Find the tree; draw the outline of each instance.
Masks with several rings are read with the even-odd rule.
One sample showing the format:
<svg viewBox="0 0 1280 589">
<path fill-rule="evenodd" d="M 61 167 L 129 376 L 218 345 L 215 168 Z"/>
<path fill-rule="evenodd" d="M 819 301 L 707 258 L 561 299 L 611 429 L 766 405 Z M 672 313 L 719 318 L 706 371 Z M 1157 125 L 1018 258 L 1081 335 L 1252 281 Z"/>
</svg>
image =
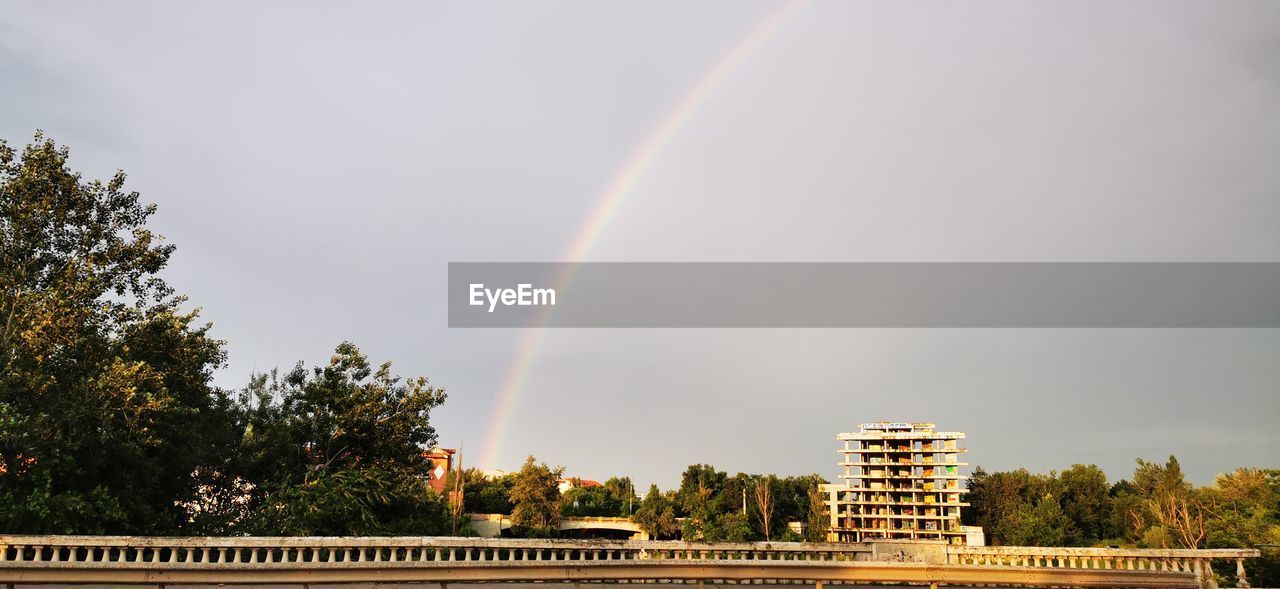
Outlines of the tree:
<svg viewBox="0 0 1280 589">
<path fill-rule="evenodd" d="M 465 476 L 465 502 L 466 510 L 470 513 L 493 514 L 505 514 L 509 516 L 512 512 L 511 491 L 514 486 L 515 480 L 514 474 L 491 478 L 487 477 L 478 469 L 468 469 Z"/>
<path fill-rule="evenodd" d="M 535 537 L 545 537 L 554 535 L 558 531 L 560 513 L 558 482 L 563 472 L 563 467 L 552 468 L 543 463 L 539 465 L 531 454 L 527 459 L 522 468 L 514 477 L 514 481 L 510 493 L 510 499 L 513 505 L 512 518 L 513 533 L 524 536 Z"/>
<path fill-rule="evenodd" d="M 1067 495 L 1066 486 L 1057 474 L 1033 474 L 1024 469 L 1012 471 L 988 473 L 979 466 L 969 481 L 969 500 L 971 507 L 963 516 L 967 524 L 982 526 L 990 535 L 994 545 L 1030 545 L 1057 546 L 1078 545 L 1082 540 L 1081 531 L 1063 511 L 1062 502 Z"/>
<path fill-rule="evenodd" d="M 826 542 L 830 521 L 827 504 L 827 494 L 823 492 L 818 484 L 810 486 L 807 495 L 809 504 L 807 516 L 806 531 L 806 540 L 810 542 Z"/>
<path fill-rule="evenodd" d="M 822 520 L 826 515 L 825 497 L 820 499 L 816 516 L 812 515 L 813 505 L 810 494 L 827 481 L 822 476 L 814 474 L 800 476 L 774 477 L 773 491 L 774 497 L 774 529 L 778 530 L 774 535 L 775 539 L 791 538 L 793 535 L 789 528 L 780 527 L 792 522 L 805 523 L 804 529 L 808 530 L 814 516 L 820 520 L 818 541 L 825 541 L 825 531 L 828 520 Z M 801 540 L 809 537 L 807 530 L 804 538 L 796 537 L 795 540 Z"/>
<path fill-rule="evenodd" d="M 678 530 L 673 504 L 660 493 L 656 485 L 652 485 L 632 518 L 639 527 L 654 540 L 673 536 Z"/>
<path fill-rule="evenodd" d="M 561 514 L 567 516 L 590 517 L 615 517 L 621 515 L 625 507 L 616 496 L 603 486 L 582 486 L 576 478 L 573 485 L 561 495 Z"/>
<path fill-rule="evenodd" d="M 1254 468 L 1241 468 L 1232 472 L 1219 475 L 1212 486 L 1202 490 L 1212 507 L 1212 517 L 1206 520 L 1206 548 L 1233 548 L 1280 545 L 1280 470 L 1262 470 Z M 1280 586 L 1280 555 L 1273 549 L 1263 549 L 1261 558 L 1247 560 L 1246 565 L 1250 581 L 1257 586 L 1268 587 Z"/>
<path fill-rule="evenodd" d="M 449 529 L 446 503 L 431 491 L 426 479 L 428 464 L 424 451 L 436 442 L 436 433 L 430 422 L 430 411 L 445 402 L 445 390 L 430 386 L 425 376 L 404 380 L 392 373 L 389 361 L 374 369 L 355 345 L 345 341 L 337 347 L 328 364 L 308 371 L 300 363 L 282 379 L 275 373 L 255 376 L 238 401 L 243 427 L 241 444 L 227 470 L 253 483 L 256 509 L 248 530 L 266 534 L 346 535 L 373 534 L 430 534 Z"/>
<path fill-rule="evenodd" d="M 1176 546 L 1186 548 L 1198 548 L 1203 542 L 1207 533 L 1205 514 L 1206 510 L 1201 493 L 1197 493 L 1185 479 L 1176 457 L 1170 456 L 1164 466 L 1138 458 L 1134 476 L 1134 484 L 1143 498 L 1142 507 L 1130 514 L 1138 528 L 1145 528 L 1141 542 L 1152 547 L 1168 548 Z"/>
<path fill-rule="evenodd" d="M 1121 480 L 1112 486 L 1109 492 L 1111 507 L 1109 515 L 1110 523 L 1109 527 L 1117 534 L 1118 538 L 1128 544 L 1135 545 L 1141 538 L 1143 530 L 1138 527 L 1139 521 L 1132 516 L 1141 511 L 1143 500 L 1135 486 L 1127 480 Z"/>
<path fill-rule="evenodd" d="M 715 535 L 709 532 L 714 521 L 723 511 L 724 495 L 723 490 L 727 477 L 726 473 L 716 470 L 712 465 L 690 465 L 683 474 L 681 484 L 676 494 L 680 511 L 686 518 L 683 525 L 682 537 L 686 540 L 713 540 Z"/>
<path fill-rule="evenodd" d="M 619 510 L 615 515 L 630 517 L 639 504 L 639 501 L 635 491 L 634 486 L 630 477 L 611 477 L 604 482 L 603 487 L 617 503 Z"/>
<path fill-rule="evenodd" d="M 1024 469 L 1006 472 L 987 473 L 982 467 L 976 467 L 968 483 L 969 493 L 967 498 L 971 505 L 970 509 L 961 513 L 967 524 L 981 526 L 990 533 L 993 544 L 1001 544 L 1006 542 L 999 530 L 999 524 L 1010 518 L 1036 495 L 1036 487 L 1040 486 L 1035 476 Z"/>
<path fill-rule="evenodd" d="M 1058 503 L 1048 497 L 1033 503 L 1022 503 L 1012 512 L 999 522 L 994 531 L 1006 544 L 1017 546 L 1067 546 L 1067 539 L 1072 527 L 1070 520 L 1066 517 Z"/>
<path fill-rule="evenodd" d="M 771 537 L 771 525 L 774 512 L 774 500 L 773 489 L 775 477 L 771 475 L 759 477 L 755 483 L 753 495 L 757 509 L 757 513 L 763 533 L 765 541 L 769 541 Z"/>
<path fill-rule="evenodd" d="M 1061 504 L 1063 513 L 1080 532 L 1082 542 L 1087 543 L 1110 537 L 1116 534 L 1109 516 L 1112 508 L 1108 485 L 1105 473 L 1095 465 L 1076 464 L 1058 475 L 1062 490 Z"/>
<path fill-rule="evenodd" d="M 209 325 L 199 323 L 197 311 L 183 311 L 184 300 L 159 275 L 175 248 L 146 227 L 156 205 L 143 204 L 138 193 L 124 191 L 125 175 L 119 171 L 108 181 L 86 181 L 68 167 L 69 151 L 38 133 L 20 155 L 0 140 L 0 528 L 8 532 L 154 534 L 192 530 L 184 506 L 198 496 L 197 473 L 203 465 L 218 461 L 234 438 L 227 399 L 210 385 L 212 371 L 224 363 L 223 343 L 208 336 Z"/>
</svg>

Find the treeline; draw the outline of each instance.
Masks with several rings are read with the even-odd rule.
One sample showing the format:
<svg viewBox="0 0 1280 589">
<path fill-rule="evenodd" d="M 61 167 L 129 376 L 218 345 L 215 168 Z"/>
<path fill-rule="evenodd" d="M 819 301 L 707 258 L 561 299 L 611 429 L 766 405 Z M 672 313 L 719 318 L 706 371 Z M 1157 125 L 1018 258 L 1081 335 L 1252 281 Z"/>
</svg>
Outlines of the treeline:
<svg viewBox="0 0 1280 589">
<path fill-rule="evenodd" d="M 1056 546 L 1115 546 L 1149 548 L 1231 548 L 1280 545 L 1280 471 L 1243 468 L 1219 476 L 1212 485 L 1196 487 L 1187 481 L 1175 456 L 1163 464 L 1138 459 L 1132 479 L 1109 483 L 1101 469 L 1093 465 L 1075 465 L 1063 471 L 1037 475 L 1024 469 L 989 473 L 977 467 L 969 482 L 968 509 L 961 512 L 966 524 L 983 526 L 989 543 L 1000 545 Z M 1251 578 L 1267 586 L 1280 585 L 1280 564 L 1273 551 L 1248 564 Z"/>
<path fill-rule="evenodd" d="M 1187 481 L 1175 456 L 1163 464 L 1139 460 L 1132 479 L 1109 483 L 1105 474 L 1095 465 L 1078 465 L 1060 472 L 1037 474 L 1022 470 L 989 473 L 978 467 L 970 478 L 967 500 L 972 506 L 963 512 L 966 524 L 983 526 L 990 542 L 999 545 L 1060 546 L 1130 546 L 1160 548 L 1231 547 L 1280 543 L 1280 471 L 1243 468 L 1218 476 L 1214 484 L 1197 488 Z"/>
<path fill-rule="evenodd" d="M 556 484 L 564 469 L 551 468 L 530 456 L 520 472 L 487 479 L 478 469 L 464 472 L 464 505 L 469 513 L 510 514 L 515 535 L 553 536 L 558 516 L 630 517 L 653 538 L 682 538 L 687 540 L 740 542 L 763 540 L 801 541 L 825 539 L 827 519 L 824 496 L 819 492 L 819 484 L 826 482 L 818 475 L 784 477 L 739 473 L 731 476 L 709 465 L 690 465 L 685 471 L 678 489 L 663 492 L 652 484 L 643 498 L 638 496 L 629 477 L 611 478 L 598 487 L 573 485 L 561 495 Z M 793 522 L 806 524 L 797 528 L 809 530 L 803 537 L 788 525 Z M 447 479 L 446 488 L 454 489 L 454 478 Z"/>
</svg>

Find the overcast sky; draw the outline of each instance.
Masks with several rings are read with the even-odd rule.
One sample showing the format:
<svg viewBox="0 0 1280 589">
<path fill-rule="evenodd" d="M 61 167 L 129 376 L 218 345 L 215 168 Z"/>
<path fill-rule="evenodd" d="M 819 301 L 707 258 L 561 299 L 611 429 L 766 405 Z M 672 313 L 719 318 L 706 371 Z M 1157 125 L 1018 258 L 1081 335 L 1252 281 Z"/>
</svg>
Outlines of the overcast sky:
<svg viewBox="0 0 1280 589">
<path fill-rule="evenodd" d="M 731 471 L 837 475 L 834 434 L 873 420 L 928 420 L 969 434 L 970 462 L 991 469 L 1059 470 L 1074 463 L 1097 463 L 1115 479 L 1130 475 L 1135 457 L 1160 459 L 1176 453 L 1196 483 L 1241 465 L 1280 467 L 1280 330 L 929 330 L 551 330 L 542 335 L 496 450 L 490 426 L 503 382 L 524 332 L 446 328 L 445 279 L 448 261 L 557 261 L 566 256 L 614 178 L 700 84 L 708 90 L 653 158 L 585 258 L 607 261 L 1280 261 L 1280 4 L 1263 2 L 774 3 L 736 2 L 344 3 L 3 2 L 0 6 L 0 138 L 23 145 L 37 128 L 72 149 L 73 166 L 96 178 L 125 168 L 132 188 L 160 206 L 153 225 L 179 247 L 166 274 L 228 341 L 230 365 L 216 376 L 220 386 L 241 387 L 252 371 L 326 361 L 336 343 L 349 339 L 406 375 L 426 375 L 450 394 L 433 419 L 447 447 L 465 442 L 468 465 L 512 470 L 530 453 L 588 479 L 622 474 L 672 487 L 689 463 L 708 462 Z M 720 83 L 704 83 L 725 65 Z"/>
</svg>

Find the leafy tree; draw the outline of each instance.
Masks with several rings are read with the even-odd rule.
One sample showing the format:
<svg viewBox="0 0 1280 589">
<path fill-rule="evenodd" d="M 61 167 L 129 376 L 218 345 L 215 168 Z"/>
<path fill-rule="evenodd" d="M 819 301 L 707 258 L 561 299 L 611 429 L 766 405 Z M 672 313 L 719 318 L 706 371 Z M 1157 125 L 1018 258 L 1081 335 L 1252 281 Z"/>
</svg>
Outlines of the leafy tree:
<svg viewBox="0 0 1280 589">
<path fill-rule="evenodd" d="M 307 371 L 300 363 L 281 380 L 276 373 L 255 376 L 239 398 L 244 433 L 234 459 L 225 468 L 254 485 L 249 501 L 255 508 L 246 529 L 267 535 L 276 533 L 328 535 L 441 533 L 448 523 L 447 506 L 429 490 L 425 476 L 429 466 L 423 450 L 436 442 L 436 432 L 430 424 L 430 411 L 445 401 L 444 390 L 430 386 L 425 376 L 405 380 L 392 374 L 390 362 L 374 369 L 356 346 L 346 341 L 338 346 L 328 365 Z"/>
<path fill-rule="evenodd" d="M 632 480 L 628 477 L 612 477 L 603 482 L 603 487 L 616 502 L 619 508 L 618 513 L 609 515 L 616 515 L 626 517 L 630 516 L 639 505 L 639 499 L 636 494 Z"/>
<path fill-rule="evenodd" d="M 827 535 L 830 524 L 830 519 L 827 502 L 828 498 L 827 494 L 823 492 L 818 484 L 814 484 L 808 489 L 807 496 L 809 504 L 806 523 L 806 540 L 810 542 L 827 542 Z"/>
<path fill-rule="evenodd" d="M 719 514 L 708 526 L 706 533 L 708 541 L 717 542 L 746 542 L 759 539 L 755 530 L 751 525 L 749 514 L 741 511 Z"/>
<path fill-rule="evenodd" d="M 533 456 L 529 456 L 520 471 L 514 475 L 514 483 L 510 492 L 510 499 L 513 505 L 512 516 L 512 532 L 517 535 L 532 537 L 545 537 L 554 535 L 558 531 L 560 512 L 558 482 L 563 472 L 563 467 L 551 468 L 544 463 L 538 464 Z"/>
<path fill-rule="evenodd" d="M 656 485 L 651 485 L 650 489 L 634 515 L 632 517 L 636 524 L 653 539 L 659 539 L 673 536 L 678 531 L 674 507 L 671 501 L 661 494 Z"/>
<path fill-rule="evenodd" d="M 126 191 L 123 171 L 106 181 L 87 181 L 68 167 L 69 151 L 38 133 L 20 154 L 0 140 L 0 528 L 7 532 L 159 534 L 191 530 L 184 506 L 198 495 L 195 474 L 202 465 L 215 462 L 233 440 L 228 401 L 210 385 L 212 371 L 224 363 L 223 343 L 211 338 L 195 311 L 182 311 L 184 301 L 159 275 L 175 248 L 146 227 L 156 206 L 141 203 L 139 193 Z"/>
<path fill-rule="evenodd" d="M 1000 523 L 1013 517 L 1014 513 L 1032 501 L 1044 487 L 1043 482 L 1025 469 L 1006 472 L 987 473 L 982 467 L 976 467 L 968 483 L 969 492 L 967 498 L 971 506 L 969 510 L 962 510 L 962 516 L 968 524 L 981 526 L 990 533 L 994 544 L 1005 543 L 999 528 Z"/>
<path fill-rule="evenodd" d="M 723 499 L 724 495 L 722 491 L 727 478 L 726 473 L 716 470 L 712 465 L 690 465 L 683 474 L 681 484 L 676 494 L 680 511 L 685 517 L 682 536 L 685 540 L 711 540 L 714 534 L 708 535 L 709 528 L 722 511 Z"/>
<path fill-rule="evenodd" d="M 1252 468 L 1241 468 L 1232 472 L 1219 475 L 1212 486 L 1201 490 L 1207 503 L 1211 505 L 1212 516 L 1206 520 L 1206 548 L 1231 548 L 1280 545 L 1280 470 L 1263 470 Z M 1251 584 L 1266 587 L 1280 586 L 1280 555 L 1274 549 L 1263 550 L 1262 558 L 1245 561 Z M 1234 575 L 1234 570 L 1226 570 L 1227 574 Z"/>
<path fill-rule="evenodd" d="M 1064 511 L 1063 504 L 1069 496 L 1076 500 L 1068 491 L 1069 486 L 1055 472 L 1048 475 L 1030 473 L 1026 469 L 1004 472 L 988 473 L 979 466 L 970 479 L 968 499 L 971 508 L 961 513 L 966 524 L 983 526 L 995 545 L 1032 545 L 1055 546 L 1078 545 L 1084 541 L 1081 530 Z M 1081 472 L 1088 472 L 1088 467 L 1072 470 L 1068 478 L 1082 478 Z M 1076 490 L 1083 502 L 1084 490 Z M 1092 489 L 1086 486 L 1077 485 L 1084 489 Z"/>
<path fill-rule="evenodd" d="M 265 512 L 263 521 L 256 522 L 256 528 L 277 535 L 439 535 L 448 533 L 450 517 L 447 502 L 437 496 L 424 477 L 406 476 L 392 469 L 374 468 L 343 468 L 320 471 L 305 484 L 282 487 L 269 498 L 270 506 Z"/>
<path fill-rule="evenodd" d="M 464 471 L 464 511 L 468 513 L 485 514 L 501 514 L 510 515 L 512 510 L 510 498 L 510 491 L 514 483 L 514 475 L 508 475 L 492 478 L 488 477 L 479 469 L 471 468 Z M 456 474 L 452 472 L 446 476 L 446 488 L 452 488 Z"/>
<path fill-rule="evenodd" d="M 1033 503 L 1022 503 L 998 523 L 994 531 L 1006 544 L 1020 546 L 1064 546 L 1073 527 L 1071 522 L 1063 512 L 1059 504 L 1049 496 Z"/>
<path fill-rule="evenodd" d="M 1206 510 L 1202 495 L 1186 481 L 1176 457 L 1170 456 L 1164 466 L 1138 458 L 1134 476 L 1134 483 L 1143 498 L 1142 508 L 1131 514 L 1141 528 L 1146 528 L 1141 541 L 1144 545 L 1163 548 L 1177 547 L 1188 548 L 1199 548 L 1207 535 L 1205 516 Z"/>
<path fill-rule="evenodd" d="M 1141 511 L 1143 500 L 1135 486 L 1127 480 L 1120 480 L 1109 491 L 1111 507 L 1109 514 L 1110 527 L 1116 534 L 1118 539 L 1129 545 L 1135 545 L 1141 539 L 1142 531 L 1138 526 L 1138 521 L 1132 515 Z"/>
<path fill-rule="evenodd" d="M 589 517 L 618 517 L 625 508 L 618 497 L 602 486 L 585 487 L 575 480 L 575 484 L 561 495 L 561 514 L 566 516 Z"/>
<path fill-rule="evenodd" d="M 1112 507 L 1106 475 L 1097 465 L 1077 464 L 1057 475 L 1062 489 L 1061 506 L 1063 514 L 1071 521 L 1082 537 L 1083 542 L 1088 543 L 1111 537 L 1116 533 L 1110 517 Z"/>
</svg>

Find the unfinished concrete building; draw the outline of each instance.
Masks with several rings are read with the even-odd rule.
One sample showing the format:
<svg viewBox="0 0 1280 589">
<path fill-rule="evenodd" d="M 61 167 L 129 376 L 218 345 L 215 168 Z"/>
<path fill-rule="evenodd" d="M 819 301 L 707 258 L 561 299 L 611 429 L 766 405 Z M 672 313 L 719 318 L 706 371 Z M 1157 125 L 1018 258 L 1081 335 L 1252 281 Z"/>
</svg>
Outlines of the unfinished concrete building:
<svg viewBox="0 0 1280 589">
<path fill-rule="evenodd" d="M 844 444 L 838 451 L 844 457 L 839 464 L 844 468 L 843 483 L 827 486 L 831 522 L 830 539 L 837 541 L 859 542 L 882 539 L 921 540 L 943 540 L 953 543 L 965 543 L 967 534 L 975 533 L 960 524 L 960 509 L 968 505 L 963 499 L 967 489 L 959 467 L 968 465 L 960 459 L 965 450 L 958 445 L 965 436 L 963 432 L 937 432 L 933 423 L 876 422 L 861 424 L 858 433 L 839 433 L 836 438 Z"/>
</svg>

